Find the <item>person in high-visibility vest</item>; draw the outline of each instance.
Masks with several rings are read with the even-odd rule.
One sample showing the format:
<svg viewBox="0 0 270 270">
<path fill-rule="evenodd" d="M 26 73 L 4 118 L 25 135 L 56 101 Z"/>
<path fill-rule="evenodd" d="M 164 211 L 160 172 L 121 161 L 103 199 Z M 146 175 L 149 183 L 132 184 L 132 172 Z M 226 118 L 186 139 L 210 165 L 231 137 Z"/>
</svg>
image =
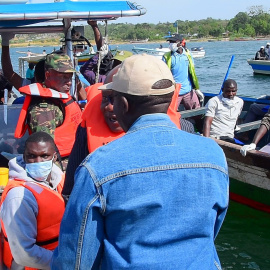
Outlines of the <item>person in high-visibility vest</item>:
<svg viewBox="0 0 270 270">
<path fill-rule="evenodd" d="M 180 94 L 178 100 L 178 106 L 182 103 L 186 110 L 195 109 L 200 107 L 199 97 L 203 102 L 203 95 L 199 89 L 199 85 L 194 66 L 193 59 L 190 53 L 186 48 L 186 43 L 182 36 L 178 34 L 174 34 L 167 38 L 169 42 L 169 47 L 171 51 L 165 53 L 162 59 L 167 65 L 170 69 L 174 78 L 175 82 L 181 84 L 181 89 Z"/>
<path fill-rule="evenodd" d="M 9 269 L 49 269 L 52 253 L 58 244 L 58 237 L 62 218 L 65 208 L 64 200 L 61 195 L 64 179 L 64 173 L 54 164 L 56 160 L 56 147 L 53 138 L 48 134 L 44 132 L 36 132 L 29 136 L 26 141 L 24 154 L 13 159 L 9 163 L 9 181 L 2 194 L 0 215 L 2 232 L 4 237 L 3 252 L 3 261 L 5 266 Z"/>
<path fill-rule="evenodd" d="M 45 79 L 44 83 L 35 83 L 20 88 L 19 91 L 26 95 L 23 107 L 20 114 L 15 132 L 15 138 L 22 138 L 28 128 L 29 134 L 39 131 L 44 131 L 50 134 L 54 139 L 59 150 L 62 162 L 62 169 L 65 170 L 68 161 L 68 157 L 71 151 L 75 138 L 76 129 L 81 120 L 81 110 L 75 99 L 69 94 L 72 83 L 72 76 L 75 71 L 68 55 L 52 53 L 47 55 L 45 61 Z"/>
</svg>

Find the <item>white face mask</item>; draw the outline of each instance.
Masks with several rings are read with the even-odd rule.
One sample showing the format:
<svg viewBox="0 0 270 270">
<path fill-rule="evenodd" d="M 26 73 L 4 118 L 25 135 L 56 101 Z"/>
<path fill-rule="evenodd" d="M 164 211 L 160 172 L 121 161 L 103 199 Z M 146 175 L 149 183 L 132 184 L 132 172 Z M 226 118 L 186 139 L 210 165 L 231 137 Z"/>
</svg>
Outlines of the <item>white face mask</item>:
<svg viewBox="0 0 270 270">
<path fill-rule="evenodd" d="M 169 43 L 169 48 L 172 52 L 176 52 L 178 49 L 177 43 Z"/>
<path fill-rule="evenodd" d="M 37 181 L 41 182 L 45 182 L 47 179 L 52 169 L 54 156 L 51 160 L 46 161 L 42 162 L 30 163 L 26 163 L 25 169 L 27 173 L 29 176 Z"/>
<path fill-rule="evenodd" d="M 226 98 L 222 95 L 222 100 L 227 106 L 231 108 L 234 107 L 235 103 L 235 100 L 234 99 L 230 99 Z"/>
</svg>

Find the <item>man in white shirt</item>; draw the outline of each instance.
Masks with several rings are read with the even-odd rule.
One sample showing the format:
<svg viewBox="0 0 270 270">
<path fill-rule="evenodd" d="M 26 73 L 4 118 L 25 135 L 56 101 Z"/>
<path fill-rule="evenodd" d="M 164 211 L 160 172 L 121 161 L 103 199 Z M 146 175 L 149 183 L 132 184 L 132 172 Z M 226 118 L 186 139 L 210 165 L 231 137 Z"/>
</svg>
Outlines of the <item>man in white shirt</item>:
<svg viewBox="0 0 270 270">
<path fill-rule="evenodd" d="M 236 122 L 242 110 L 243 106 L 243 100 L 236 96 L 237 90 L 237 83 L 231 79 L 227 79 L 224 83 L 222 94 L 214 97 L 210 99 L 206 105 L 206 111 L 205 115 L 203 131 L 203 135 L 207 137 L 211 137 L 228 141 L 234 143 L 234 131 L 236 124 Z"/>
</svg>

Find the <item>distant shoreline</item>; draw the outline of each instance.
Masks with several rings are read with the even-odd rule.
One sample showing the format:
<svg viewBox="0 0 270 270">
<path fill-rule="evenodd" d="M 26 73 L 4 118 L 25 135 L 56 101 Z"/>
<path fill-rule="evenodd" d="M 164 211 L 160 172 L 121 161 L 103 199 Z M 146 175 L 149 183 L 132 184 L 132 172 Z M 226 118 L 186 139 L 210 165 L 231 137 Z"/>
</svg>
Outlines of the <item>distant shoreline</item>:
<svg viewBox="0 0 270 270">
<path fill-rule="evenodd" d="M 50 46 L 51 47 L 60 47 L 63 45 L 60 43 L 56 43 L 52 41 L 48 40 L 47 41 L 43 41 L 27 42 L 20 43 L 14 42 L 13 44 L 11 41 L 10 46 L 11 48 L 24 47 L 24 48 L 39 47 L 46 47 Z M 228 38 L 218 38 L 220 39 L 214 38 L 208 38 L 190 39 L 186 39 L 186 42 L 208 42 L 229 41 L 251 41 L 266 40 L 270 40 L 270 37 L 266 37 L 248 38 L 243 38 L 239 37 L 241 38 L 234 38 L 231 40 Z M 145 44 L 151 44 L 156 43 L 154 44 L 167 43 L 166 39 L 161 39 L 163 40 L 159 40 L 144 42 L 120 41 L 113 40 L 109 41 L 109 45 L 134 44 L 134 46 L 141 44 L 139 45 Z M 92 44 L 96 44 L 94 40 L 93 40 L 89 42 Z"/>
</svg>

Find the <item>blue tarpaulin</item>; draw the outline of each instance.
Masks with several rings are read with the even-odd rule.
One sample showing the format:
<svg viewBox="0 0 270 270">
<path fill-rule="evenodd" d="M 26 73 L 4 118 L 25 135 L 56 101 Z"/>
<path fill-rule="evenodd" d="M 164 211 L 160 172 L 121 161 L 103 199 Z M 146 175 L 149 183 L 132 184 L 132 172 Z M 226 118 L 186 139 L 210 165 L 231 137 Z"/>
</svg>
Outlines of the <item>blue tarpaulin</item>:
<svg viewBox="0 0 270 270">
<path fill-rule="evenodd" d="M 63 2 L 43 3 L 23 4 L 0 5 L 0 28 L 9 28 L 20 27 L 53 20 L 69 19 L 74 20 L 86 20 L 90 19 L 103 20 L 108 20 L 115 19 L 122 17 L 140 16 L 146 13 L 145 9 L 128 1 L 74 1 L 66 0 Z"/>
</svg>

